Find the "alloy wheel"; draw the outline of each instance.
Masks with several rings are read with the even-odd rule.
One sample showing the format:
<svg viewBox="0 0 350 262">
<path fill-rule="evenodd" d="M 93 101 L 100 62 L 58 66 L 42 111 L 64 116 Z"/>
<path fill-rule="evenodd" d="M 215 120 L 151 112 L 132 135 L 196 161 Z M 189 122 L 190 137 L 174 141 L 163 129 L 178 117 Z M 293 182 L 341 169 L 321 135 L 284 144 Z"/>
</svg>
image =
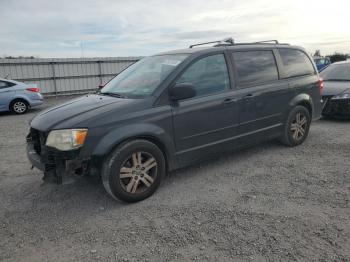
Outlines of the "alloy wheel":
<svg viewBox="0 0 350 262">
<path fill-rule="evenodd" d="M 306 116 L 303 113 L 299 112 L 298 112 L 295 117 L 291 124 L 290 129 L 291 133 L 292 131 L 292 136 L 294 140 L 298 141 L 302 139 L 304 136 L 307 130 L 308 121 Z"/>
<path fill-rule="evenodd" d="M 20 101 L 18 101 L 14 103 L 13 108 L 13 109 L 15 112 L 20 114 L 25 112 L 27 108 L 27 106 L 24 102 Z"/>
<path fill-rule="evenodd" d="M 157 162 L 155 158 L 149 153 L 145 152 L 135 152 L 124 162 L 119 172 L 120 182 L 124 190 L 128 193 L 137 194 L 142 193 L 149 189 L 154 182 L 157 175 Z"/>
</svg>

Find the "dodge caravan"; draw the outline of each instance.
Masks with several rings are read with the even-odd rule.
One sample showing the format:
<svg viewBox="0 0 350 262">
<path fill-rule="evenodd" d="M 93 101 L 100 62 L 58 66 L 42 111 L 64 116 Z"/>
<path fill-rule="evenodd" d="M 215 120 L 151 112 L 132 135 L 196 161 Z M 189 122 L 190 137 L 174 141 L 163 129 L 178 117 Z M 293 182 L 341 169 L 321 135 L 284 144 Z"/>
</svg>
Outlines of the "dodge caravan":
<svg viewBox="0 0 350 262">
<path fill-rule="evenodd" d="M 194 45 L 186 49 L 166 52 L 143 58 L 120 73 L 95 94 L 90 94 L 47 110 L 37 115 L 30 123 L 30 131 L 27 137 L 27 154 L 32 165 L 44 172 L 44 179 L 55 177 L 59 184 L 69 175 L 99 175 L 106 190 L 113 198 L 129 202 L 140 201 L 152 195 L 159 186 L 165 174 L 170 171 L 189 165 L 220 152 L 235 149 L 266 140 L 278 139 L 287 146 L 297 146 L 304 142 L 308 135 L 311 122 L 319 118 L 322 110 L 321 103 L 321 95 L 323 84 L 319 77 L 313 60 L 303 48 L 271 41 L 252 43 L 234 43 L 233 38 Z"/>
</svg>

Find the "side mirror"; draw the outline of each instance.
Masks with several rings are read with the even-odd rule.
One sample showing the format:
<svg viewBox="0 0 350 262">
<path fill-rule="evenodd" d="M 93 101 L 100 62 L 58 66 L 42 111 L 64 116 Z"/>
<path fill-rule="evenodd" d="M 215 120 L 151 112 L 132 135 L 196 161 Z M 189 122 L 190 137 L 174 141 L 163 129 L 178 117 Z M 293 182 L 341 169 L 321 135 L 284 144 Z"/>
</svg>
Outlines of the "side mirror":
<svg viewBox="0 0 350 262">
<path fill-rule="evenodd" d="M 106 84 L 99 84 L 98 87 L 99 90 L 103 88 L 105 85 Z"/>
<path fill-rule="evenodd" d="M 169 89 L 169 91 L 170 99 L 175 101 L 193 97 L 196 95 L 195 86 L 189 83 L 180 83 L 182 84 L 177 84 Z"/>
</svg>

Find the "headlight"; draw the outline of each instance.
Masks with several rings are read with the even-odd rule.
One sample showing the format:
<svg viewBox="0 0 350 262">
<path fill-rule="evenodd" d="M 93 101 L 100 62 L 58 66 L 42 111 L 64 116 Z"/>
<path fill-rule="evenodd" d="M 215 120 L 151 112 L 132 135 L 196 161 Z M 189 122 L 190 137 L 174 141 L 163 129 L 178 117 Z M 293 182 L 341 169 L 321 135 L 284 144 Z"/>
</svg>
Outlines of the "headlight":
<svg viewBox="0 0 350 262">
<path fill-rule="evenodd" d="M 336 95 L 331 98 L 333 99 L 350 99 L 350 93 L 345 93 L 337 95 Z"/>
<path fill-rule="evenodd" d="M 54 130 L 50 132 L 46 141 L 46 145 L 57 149 L 62 151 L 66 151 L 78 148 L 82 146 L 83 146 L 88 130 L 86 129 L 67 129 L 65 130 Z"/>
</svg>

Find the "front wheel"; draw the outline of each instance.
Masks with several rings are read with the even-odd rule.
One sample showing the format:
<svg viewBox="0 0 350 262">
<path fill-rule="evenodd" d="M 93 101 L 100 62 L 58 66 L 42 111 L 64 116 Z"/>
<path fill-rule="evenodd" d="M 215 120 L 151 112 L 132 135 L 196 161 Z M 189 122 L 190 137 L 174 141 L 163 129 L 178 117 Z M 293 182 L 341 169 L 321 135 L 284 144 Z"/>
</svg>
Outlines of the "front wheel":
<svg viewBox="0 0 350 262">
<path fill-rule="evenodd" d="M 162 179 L 165 173 L 165 159 L 161 150 L 154 144 L 146 140 L 134 140 L 121 145 L 111 153 L 104 163 L 102 173 L 102 178 L 103 184 L 106 190 L 113 198 L 122 200 L 128 202 L 135 202 L 140 201 L 152 195 L 159 186 Z"/>
<path fill-rule="evenodd" d="M 290 113 L 284 128 L 284 133 L 280 139 L 282 143 L 288 146 L 296 146 L 302 144 L 308 136 L 311 120 L 309 111 L 305 107 L 301 106 L 296 106 Z"/>
</svg>

